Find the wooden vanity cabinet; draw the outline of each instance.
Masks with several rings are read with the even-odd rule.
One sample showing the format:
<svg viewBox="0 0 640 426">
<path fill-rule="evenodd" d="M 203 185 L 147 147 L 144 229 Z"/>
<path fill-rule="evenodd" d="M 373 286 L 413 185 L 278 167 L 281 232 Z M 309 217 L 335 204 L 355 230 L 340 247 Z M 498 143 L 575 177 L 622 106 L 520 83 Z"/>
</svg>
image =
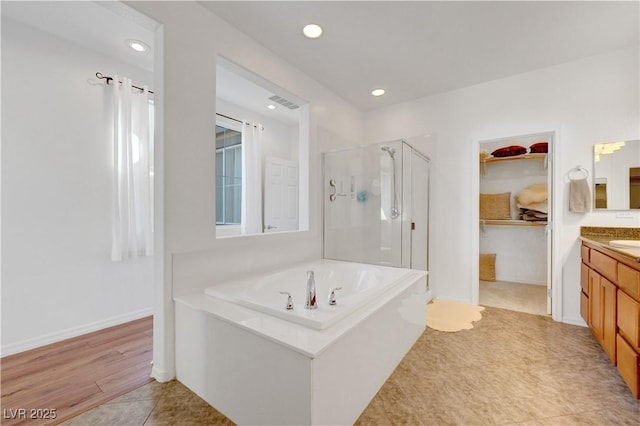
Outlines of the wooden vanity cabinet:
<svg viewBox="0 0 640 426">
<path fill-rule="evenodd" d="M 618 283 L 621 289 L 627 294 L 636 300 L 640 300 L 640 272 L 622 263 L 618 263 Z"/>
<path fill-rule="evenodd" d="M 594 335 L 605 351 L 612 362 L 616 364 L 616 321 L 617 287 L 612 283 L 593 269 L 588 269 L 589 294 L 588 307 L 588 323 Z"/>
<path fill-rule="evenodd" d="M 581 264 L 581 289 L 580 312 L 582 317 L 587 324 L 590 324 L 589 317 L 589 268 L 583 261 Z M 585 259 L 585 252 L 583 246 L 583 259 Z M 588 247 L 587 250 L 587 254 L 586 259 L 588 259 Z"/>
<path fill-rule="evenodd" d="M 583 242 L 581 250 L 582 261 L 581 268 L 581 315 L 613 364 L 617 366 L 618 370 L 636 398 L 640 398 L 640 264 L 608 250 Z"/>
<path fill-rule="evenodd" d="M 603 301 L 603 336 L 601 344 L 606 353 L 611 361 L 616 365 L 616 339 L 617 323 L 616 325 L 617 288 L 614 284 L 603 278 L 601 280 L 601 289 Z"/>
<path fill-rule="evenodd" d="M 619 328 L 619 332 L 628 342 L 633 349 L 640 352 L 640 303 L 636 302 L 632 298 L 621 291 L 618 295 L 618 303 L 617 324 Z"/>
<path fill-rule="evenodd" d="M 640 374 L 640 356 L 619 333 L 617 336 L 617 346 L 618 350 L 617 357 L 618 362 L 617 367 L 620 374 L 632 391 L 636 398 L 640 398 L 639 394 L 640 392 L 638 378 Z"/>
</svg>

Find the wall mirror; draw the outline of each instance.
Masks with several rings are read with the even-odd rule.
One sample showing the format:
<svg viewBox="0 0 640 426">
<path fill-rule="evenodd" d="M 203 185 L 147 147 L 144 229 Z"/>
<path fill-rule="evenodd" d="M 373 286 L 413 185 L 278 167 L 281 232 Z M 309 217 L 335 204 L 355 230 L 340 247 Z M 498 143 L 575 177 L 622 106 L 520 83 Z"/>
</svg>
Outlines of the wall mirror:
<svg viewBox="0 0 640 426">
<path fill-rule="evenodd" d="M 308 173 L 309 109 L 306 101 L 259 76 L 218 55 L 216 71 L 216 128 L 215 132 L 216 206 L 216 238 L 279 232 L 303 230 L 308 226 Z"/>
<path fill-rule="evenodd" d="M 594 148 L 594 209 L 622 210 L 640 209 L 640 140 L 596 144 Z"/>
</svg>

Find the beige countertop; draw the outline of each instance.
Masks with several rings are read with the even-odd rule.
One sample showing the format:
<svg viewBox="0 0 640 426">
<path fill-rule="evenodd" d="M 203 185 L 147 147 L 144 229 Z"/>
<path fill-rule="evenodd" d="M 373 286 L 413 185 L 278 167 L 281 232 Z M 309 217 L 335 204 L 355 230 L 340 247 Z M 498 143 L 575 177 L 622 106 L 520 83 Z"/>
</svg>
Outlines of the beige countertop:
<svg viewBox="0 0 640 426">
<path fill-rule="evenodd" d="M 609 243 L 613 240 L 640 240 L 640 228 L 624 228 L 602 227 L 581 227 L 581 240 L 617 253 L 635 262 L 640 263 L 640 249 L 634 248 L 623 248 L 611 246 Z"/>
</svg>

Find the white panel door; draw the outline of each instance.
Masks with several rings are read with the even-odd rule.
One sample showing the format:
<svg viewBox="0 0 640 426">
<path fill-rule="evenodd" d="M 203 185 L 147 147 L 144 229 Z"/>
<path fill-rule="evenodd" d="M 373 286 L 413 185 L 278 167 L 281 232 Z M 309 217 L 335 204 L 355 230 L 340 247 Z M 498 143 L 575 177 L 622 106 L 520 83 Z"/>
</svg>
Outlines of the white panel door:
<svg viewBox="0 0 640 426">
<path fill-rule="evenodd" d="M 267 157 L 265 162 L 264 193 L 264 232 L 276 232 L 298 230 L 298 198 L 299 194 L 298 185 L 298 167 L 297 162 L 282 159 L 274 157 Z"/>
<path fill-rule="evenodd" d="M 554 185 L 553 162 L 555 150 L 554 136 L 550 135 L 548 139 L 548 148 L 547 161 L 546 165 L 547 169 L 548 207 L 549 205 L 548 216 L 548 223 L 545 228 L 545 232 L 547 241 L 547 273 L 546 277 L 547 293 L 547 314 L 552 314 L 552 290 L 554 277 L 553 270 L 554 261 L 553 252 L 553 239 L 555 211 L 556 207 L 553 202 L 554 198 Z"/>
</svg>

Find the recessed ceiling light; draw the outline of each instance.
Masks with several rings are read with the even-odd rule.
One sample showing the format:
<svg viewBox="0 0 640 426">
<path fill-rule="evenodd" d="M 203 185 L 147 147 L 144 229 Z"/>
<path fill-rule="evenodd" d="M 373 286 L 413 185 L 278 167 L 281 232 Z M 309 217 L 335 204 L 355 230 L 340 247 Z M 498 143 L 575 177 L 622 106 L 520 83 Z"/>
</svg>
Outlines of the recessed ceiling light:
<svg viewBox="0 0 640 426">
<path fill-rule="evenodd" d="M 266 107 L 271 110 L 277 109 L 276 108 L 276 106 L 272 104 L 268 104 Z"/>
<path fill-rule="evenodd" d="M 303 29 L 303 34 L 308 38 L 314 39 L 317 38 L 321 36 L 323 31 L 321 27 L 319 25 L 315 24 L 307 24 Z"/>
<path fill-rule="evenodd" d="M 136 51 L 141 53 L 149 50 L 149 46 L 145 43 L 139 40 L 131 39 L 127 39 L 126 42 L 127 46 Z"/>
<path fill-rule="evenodd" d="M 371 91 L 371 93 L 372 95 L 378 97 L 376 96 L 381 96 L 385 94 L 385 90 L 381 88 L 378 88 Z"/>
</svg>

